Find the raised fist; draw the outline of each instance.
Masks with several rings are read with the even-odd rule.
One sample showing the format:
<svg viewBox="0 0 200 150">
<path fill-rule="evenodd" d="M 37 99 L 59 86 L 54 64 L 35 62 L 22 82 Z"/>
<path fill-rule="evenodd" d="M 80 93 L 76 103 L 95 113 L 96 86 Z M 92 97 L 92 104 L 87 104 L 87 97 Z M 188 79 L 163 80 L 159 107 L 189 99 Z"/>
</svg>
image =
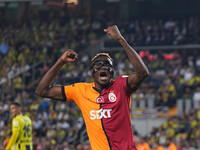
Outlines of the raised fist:
<svg viewBox="0 0 200 150">
<path fill-rule="evenodd" d="M 123 39 L 123 37 L 120 32 L 117 26 L 116 25 L 112 25 L 114 26 L 111 26 L 106 29 L 104 29 L 104 33 L 105 32 L 116 40 L 120 41 L 118 40 Z"/>
<path fill-rule="evenodd" d="M 70 49 L 68 50 L 62 54 L 63 55 L 59 58 L 63 61 L 66 62 L 73 62 L 77 60 L 78 59 L 78 55 L 74 50 Z"/>
</svg>

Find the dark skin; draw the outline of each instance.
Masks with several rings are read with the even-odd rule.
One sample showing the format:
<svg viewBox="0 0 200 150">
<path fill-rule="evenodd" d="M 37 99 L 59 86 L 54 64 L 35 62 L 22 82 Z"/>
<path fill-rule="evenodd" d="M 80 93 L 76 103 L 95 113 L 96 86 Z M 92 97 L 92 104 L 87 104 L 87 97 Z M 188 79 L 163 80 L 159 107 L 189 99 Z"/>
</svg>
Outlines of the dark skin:
<svg viewBox="0 0 200 150">
<path fill-rule="evenodd" d="M 129 45 L 121 34 L 117 26 L 113 25 L 104 30 L 107 34 L 116 40 L 121 44 L 125 51 L 135 71 L 128 78 L 128 83 L 130 88 L 134 90 L 135 90 L 139 87 L 142 82 L 149 74 L 149 72 L 146 66 L 140 57 L 133 48 Z M 75 62 L 78 58 L 78 54 L 74 51 L 70 49 L 63 53 L 62 55 L 57 61 L 44 76 L 40 82 L 35 92 L 38 96 L 51 98 L 59 100 L 63 100 L 63 97 L 61 89 L 61 85 L 51 86 L 50 86 L 53 80 L 59 71 L 65 63 L 71 62 Z M 103 90 L 112 80 L 113 75 L 106 69 L 106 66 L 103 66 L 102 68 L 95 73 L 93 77 L 94 77 L 95 88 L 100 89 L 98 90 Z M 106 56 L 99 56 L 93 61 L 98 60 L 108 60 L 110 59 Z M 102 77 L 102 72 L 105 72 L 106 76 Z M 92 74 L 93 70 L 91 70 Z"/>
<path fill-rule="evenodd" d="M 113 75 L 109 72 L 106 66 L 102 66 L 100 70 L 96 72 L 93 76 L 95 85 L 95 88 L 99 89 L 100 91 L 104 89 L 112 80 Z M 98 57 L 93 61 L 101 60 L 103 60 L 112 61 L 106 56 L 100 56 Z M 93 74 L 93 69 L 97 68 L 99 68 L 95 65 L 91 71 L 91 74 Z M 104 75 L 102 78 L 101 75 L 103 72 L 104 74 Z"/>
</svg>

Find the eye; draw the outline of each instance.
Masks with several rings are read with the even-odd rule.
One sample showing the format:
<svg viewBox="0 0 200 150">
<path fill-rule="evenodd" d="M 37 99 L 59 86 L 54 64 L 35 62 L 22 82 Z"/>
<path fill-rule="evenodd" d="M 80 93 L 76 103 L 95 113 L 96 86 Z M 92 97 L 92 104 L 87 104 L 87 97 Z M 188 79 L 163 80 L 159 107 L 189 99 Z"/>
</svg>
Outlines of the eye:
<svg viewBox="0 0 200 150">
<path fill-rule="evenodd" d="M 107 67 L 111 67 L 113 66 L 109 63 L 105 64 Z"/>
<path fill-rule="evenodd" d="M 102 66 L 103 64 L 103 62 L 98 62 L 94 64 L 97 66 Z"/>
<path fill-rule="evenodd" d="M 104 65 L 108 67 L 112 67 L 112 65 L 107 61 L 103 63 L 105 64 Z"/>
<path fill-rule="evenodd" d="M 112 68 L 112 64 L 108 61 L 103 60 L 99 60 L 99 61 L 94 62 L 92 66 L 99 67 L 105 66 L 110 68 L 111 66 Z"/>
</svg>

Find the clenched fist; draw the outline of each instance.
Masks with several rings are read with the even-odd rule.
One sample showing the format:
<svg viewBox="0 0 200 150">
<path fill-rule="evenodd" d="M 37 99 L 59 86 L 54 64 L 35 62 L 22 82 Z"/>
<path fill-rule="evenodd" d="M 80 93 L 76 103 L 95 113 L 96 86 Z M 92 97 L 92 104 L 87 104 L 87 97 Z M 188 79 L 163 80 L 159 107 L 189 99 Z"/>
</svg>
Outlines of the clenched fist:
<svg viewBox="0 0 200 150">
<path fill-rule="evenodd" d="M 104 33 L 105 32 L 116 40 L 119 41 L 119 40 L 124 39 L 119 30 L 117 26 L 116 25 L 112 25 L 114 26 L 111 26 L 106 29 L 104 29 Z"/>
<path fill-rule="evenodd" d="M 68 50 L 62 54 L 63 55 L 59 58 L 66 63 L 69 62 L 73 62 L 77 60 L 78 59 L 78 55 L 74 50 L 70 49 Z"/>
</svg>

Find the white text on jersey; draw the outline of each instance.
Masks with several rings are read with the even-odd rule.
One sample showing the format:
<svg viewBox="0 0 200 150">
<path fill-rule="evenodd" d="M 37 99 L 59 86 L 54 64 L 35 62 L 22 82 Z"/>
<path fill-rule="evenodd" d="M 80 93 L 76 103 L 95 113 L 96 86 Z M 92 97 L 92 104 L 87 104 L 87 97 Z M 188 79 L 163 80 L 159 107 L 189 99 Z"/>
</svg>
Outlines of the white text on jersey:
<svg viewBox="0 0 200 150">
<path fill-rule="evenodd" d="M 94 119 L 111 118 L 111 113 L 109 113 L 113 110 L 111 109 L 102 109 L 95 111 L 96 110 L 92 110 L 91 109 L 90 114 L 91 117 L 89 118 L 93 120 Z"/>
</svg>

